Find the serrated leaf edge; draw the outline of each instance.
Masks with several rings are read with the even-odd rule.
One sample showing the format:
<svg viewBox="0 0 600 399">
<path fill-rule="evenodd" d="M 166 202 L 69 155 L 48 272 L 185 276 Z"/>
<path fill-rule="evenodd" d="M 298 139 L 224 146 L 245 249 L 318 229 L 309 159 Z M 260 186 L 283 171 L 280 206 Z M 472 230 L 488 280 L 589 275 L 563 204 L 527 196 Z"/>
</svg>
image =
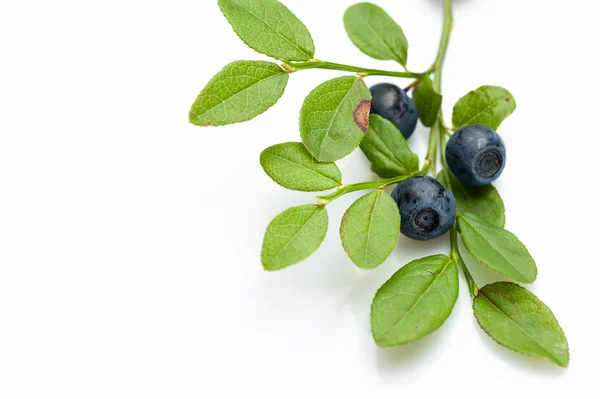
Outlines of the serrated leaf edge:
<svg viewBox="0 0 600 399">
<path fill-rule="evenodd" d="M 476 321 L 482 330 L 495 342 L 501 346 L 506 348 L 516 353 L 537 359 L 546 359 L 564 368 L 568 367 L 570 359 L 570 350 L 568 340 L 564 339 L 567 345 L 567 364 L 562 363 L 552 355 L 546 358 L 532 354 L 526 353 L 508 346 L 500 342 L 486 330 L 475 313 L 475 297 L 472 306 Z M 536 341 L 511 319 L 503 312 L 488 298 L 480 290 L 478 296 L 484 296 L 486 300 L 490 303 L 506 318 L 535 343 L 537 346 L 542 348 L 545 353 L 548 350 Z M 530 294 L 544 304 L 548 310 L 557 321 L 556 317 L 550 308 L 534 294 L 528 290 Z M 509 282 L 502 282 L 500 283 L 514 285 L 524 289 L 526 289 L 515 283 Z M 558 322 L 557 323 L 558 327 L 566 339 L 564 331 Z M 491 283 L 495 285 L 499 283 Z"/>
<path fill-rule="evenodd" d="M 492 103 L 472 117 L 467 121 L 462 123 L 459 127 L 454 124 L 454 116 L 453 119 L 453 127 L 455 131 L 463 127 L 468 125 L 479 116 L 495 106 L 496 104 Z M 513 95 L 507 90 L 502 87 L 498 86 L 481 86 L 479 89 L 473 90 L 464 96 L 459 99 L 455 106 L 459 104 L 462 99 L 472 93 L 476 93 L 480 89 L 490 87 L 494 87 L 499 88 L 507 92 L 516 107 L 516 102 Z M 491 126 L 494 130 L 497 129 L 500 124 L 499 122 L 498 126 Z M 507 116 L 507 117 L 511 115 L 514 111 L 513 109 Z M 495 101 L 499 99 L 494 98 Z M 454 108 L 453 110 L 453 116 L 454 114 Z M 506 97 L 502 96 L 501 98 Z"/>
<path fill-rule="evenodd" d="M 370 239 L 370 232 L 377 202 L 382 194 L 386 194 L 380 189 L 375 191 L 377 194 L 375 201 L 371 205 L 369 211 L 369 225 L 367 233 L 368 238 L 366 246 L 365 244 L 365 250 L 368 246 L 368 242 Z M 356 266 L 364 270 L 371 270 L 376 268 L 382 264 L 391 254 L 395 248 L 395 245 L 389 252 L 385 259 L 376 265 L 371 267 L 364 267 L 358 264 L 350 254 L 346 246 L 347 245 L 341 245 L 344 249 L 348 256 Z M 340 236 L 342 235 L 342 231 L 344 226 L 347 219 L 347 214 L 354 204 L 363 198 L 367 196 L 372 194 L 371 192 L 355 201 L 347 210 L 342 218 L 342 221 L 340 225 Z M 400 233 L 400 226 L 398 222 L 397 237 Z"/>
<path fill-rule="evenodd" d="M 291 162 L 286 158 L 278 156 L 279 155 L 269 154 L 286 161 L 292 165 L 299 166 L 314 174 L 327 179 L 334 183 L 331 187 L 320 190 L 310 190 L 294 188 L 287 187 L 276 180 L 268 173 L 263 163 L 263 154 L 268 150 L 279 145 L 286 144 L 297 143 L 295 142 L 287 142 L 283 143 L 277 144 L 267 148 L 260 153 L 259 159 L 261 166 L 263 170 L 269 177 L 274 182 L 278 185 L 284 188 L 295 191 L 304 192 L 318 192 L 323 191 L 334 188 L 342 184 L 341 179 L 338 181 L 333 180 L 327 176 L 325 176 L 303 165 Z M 334 162 L 321 162 L 315 159 L 315 163 L 324 163 L 331 164 L 336 167 L 341 177 L 341 172 L 337 166 Z"/>
<path fill-rule="evenodd" d="M 308 57 L 300 59 L 296 57 L 287 59 L 279 59 L 282 61 L 308 61 L 314 57 L 314 41 L 310 32 L 303 22 L 284 4 L 278 1 L 277 2 L 287 10 L 306 30 L 310 38 L 311 43 L 313 44 L 312 49 L 303 49 L 278 32 L 270 25 L 249 10 L 232 1 L 231 3 L 247 12 L 270 28 L 274 33 L 283 38 L 302 53 L 306 54 Z M 223 0 L 218 0 L 218 5 L 229 24 L 242 42 L 255 51 L 276 59 L 278 58 L 259 50 L 242 38 L 235 27 L 230 21 L 223 11 L 221 4 Z"/>
<path fill-rule="evenodd" d="M 321 206 L 318 206 L 313 214 L 295 234 L 291 237 L 283 248 L 281 248 L 273 258 L 276 258 L 280 254 L 282 250 L 286 248 L 289 244 L 305 227 L 316 215 L 322 211 L 325 212 L 326 220 L 328 224 L 328 216 L 325 208 Z M 298 263 L 304 260 L 314 253 L 314 251 L 309 254 L 293 263 L 282 267 L 276 268 L 269 268 L 261 255 L 261 262 L 265 271 L 277 271 Z M 289 208 L 276 216 L 269 224 L 265 233 L 265 237 L 271 224 L 280 216 L 284 213 L 294 208 Z M 327 228 L 326 227 L 325 232 L 321 238 L 319 243 L 316 249 L 320 246 L 325 237 L 327 232 Z M 263 239 L 263 247 L 264 245 L 264 237 Z"/>
<path fill-rule="evenodd" d="M 408 55 L 408 49 L 409 47 L 408 42 L 400 25 L 381 7 L 372 3 L 368 2 L 362 2 L 354 5 L 347 9 L 344 15 L 344 18 L 349 10 L 353 7 L 361 5 L 367 5 L 374 6 L 386 15 L 392 22 L 398 26 L 404 37 L 406 44 L 406 54 L 398 54 L 396 50 L 386 42 L 384 38 L 380 37 L 375 30 L 368 21 L 367 19 L 361 17 L 368 27 L 369 27 L 370 31 L 376 33 L 372 36 L 376 37 L 390 52 L 394 56 L 393 60 L 397 62 L 402 66 L 406 66 Z M 348 35 L 351 41 L 359 50 L 367 55 L 372 58 L 379 60 L 390 60 L 387 58 L 381 57 L 370 54 L 360 48 L 357 42 L 353 38 L 349 33 Z"/>
<path fill-rule="evenodd" d="M 457 269 L 457 265 L 448 257 L 448 262 L 444 266 L 438 275 L 427 287 L 407 312 L 394 325 L 386 334 L 384 337 L 378 340 L 375 336 L 372 323 L 371 324 L 371 331 L 374 339 L 378 346 L 384 347 L 399 346 L 419 339 L 424 336 L 420 336 L 410 340 L 397 343 L 393 345 L 382 345 L 381 341 L 389 335 L 390 331 L 394 328 L 405 318 L 407 314 L 414 310 L 414 308 L 422 298 L 425 294 L 446 270 L 451 263 Z M 371 315 L 373 311 L 373 306 L 374 300 L 377 295 L 383 286 L 382 284 L 375 294 L 371 303 Z M 442 326 L 445 321 L 450 316 L 448 315 L 440 325 L 436 328 L 430 331 L 426 335 L 431 334 Z M 458 289 L 457 294 L 453 300 L 451 311 L 454 307 L 457 299 L 458 299 Z M 429 257 L 441 256 L 439 255 L 433 255 Z M 458 269 L 457 271 L 457 278 L 458 276 Z M 427 257 L 420 259 L 426 259 Z M 389 279 L 385 282 L 389 281 Z"/>
<path fill-rule="evenodd" d="M 279 66 L 275 63 L 271 63 L 272 65 L 276 65 L 281 68 L 281 73 L 277 73 L 267 78 L 258 81 L 245 88 L 241 91 L 235 93 L 219 103 L 206 110 L 200 114 L 193 114 L 194 106 L 198 100 L 205 92 L 207 88 L 223 70 L 234 64 L 242 62 L 264 62 L 266 61 L 246 60 L 238 60 L 225 65 L 219 72 L 212 77 L 202 90 L 192 105 L 189 115 L 189 120 L 193 125 L 202 127 L 217 126 L 223 126 L 246 122 L 259 116 L 267 111 L 275 105 L 281 97 L 281 96 L 272 104 L 270 105 L 258 115 L 240 121 L 224 123 L 196 123 L 191 119 L 198 119 L 210 111 L 223 104 L 225 100 L 229 100 L 239 95 L 253 86 L 259 84 L 266 82 L 274 78 L 279 78 L 283 75 L 286 75 L 285 81 L 283 87 L 282 96 L 289 80 L 289 72 Z"/>
<path fill-rule="evenodd" d="M 533 258 L 535 271 L 533 279 L 529 280 L 515 267 L 512 264 L 501 252 L 497 250 L 495 246 L 480 233 L 480 236 L 484 238 L 487 243 L 505 260 L 510 264 L 511 268 L 517 272 L 517 274 L 521 276 L 521 279 L 516 278 L 513 276 L 508 275 L 502 271 L 483 262 L 478 259 L 473 255 L 478 261 L 491 269 L 496 271 L 510 278 L 512 278 L 518 281 L 526 284 L 530 284 L 534 282 L 537 278 L 537 272 L 538 274 L 537 266 Z M 511 232 L 503 228 L 500 228 L 488 222 L 484 219 L 475 214 L 471 214 L 484 221 L 494 228 L 503 230 L 507 232 L 512 235 L 515 239 L 521 243 L 531 258 L 531 255 L 525 245 Z M 479 231 L 464 217 L 464 213 L 458 213 L 456 218 L 460 218 L 466 222 L 472 229 L 479 233 Z M 463 243 L 470 254 L 472 254 L 471 248 L 463 238 Z M 460 221 L 459 224 L 460 227 Z M 462 232 L 461 235 L 462 238 Z"/>
</svg>

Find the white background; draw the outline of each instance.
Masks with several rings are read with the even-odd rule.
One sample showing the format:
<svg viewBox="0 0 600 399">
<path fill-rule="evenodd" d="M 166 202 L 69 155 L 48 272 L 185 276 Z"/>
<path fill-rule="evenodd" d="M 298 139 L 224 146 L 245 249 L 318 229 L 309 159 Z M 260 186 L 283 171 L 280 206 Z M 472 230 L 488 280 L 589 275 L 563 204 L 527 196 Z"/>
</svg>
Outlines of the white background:
<svg viewBox="0 0 600 399">
<path fill-rule="evenodd" d="M 508 147 L 509 163 L 498 185 L 507 207 L 507 227 L 524 241 L 539 264 L 539 278 L 531 289 L 552 308 L 569 338 L 572 361 L 568 370 L 517 355 L 493 343 L 475 324 L 465 283 L 461 280 L 461 294 L 452 315 L 440 330 L 416 343 L 394 349 L 378 349 L 370 337 L 369 308 L 373 293 L 395 270 L 414 258 L 448 251 L 448 237 L 424 244 L 401 238 L 397 249 L 383 266 L 367 274 L 353 266 L 340 245 L 337 229 L 341 215 L 360 192 L 330 204 L 330 233 L 319 251 L 305 262 L 276 273 L 263 272 L 259 259 L 263 231 L 271 218 L 288 207 L 314 202 L 313 194 L 289 192 L 274 184 L 262 171 L 257 158 L 262 149 L 279 142 L 298 141 L 298 111 L 310 88 L 341 73 L 308 70 L 293 75 L 283 98 L 272 110 L 248 123 L 218 128 L 197 128 L 187 122 L 187 111 L 200 90 L 222 66 L 237 59 L 265 59 L 246 48 L 233 32 L 212 0 L 1 0 L 0 13 L 0 398 L 291 398 L 362 397 L 386 392 L 399 398 L 444 397 L 597 397 L 599 238 L 597 157 L 599 145 L 597 61 L 597 2 L 587 0 L 455 0 L 455 26 L 444 73 L 445 115 L 450 116 L 453 103 L 468 91 L 486 83 L 504 86 L 514 93 L 519 109 L 499 129 Z M 319 59 L 391 69 L 394 63 L 375 61 L 360 53 L 345 36 L 341 14 L 353 1 L 289 0 L 285 2 L 312 31 Z M 441 27 L 441 2 L 434 0 L 375 0 L 400 22 L 410 42 L 409 68 L 419 71 L 428 68 L 435 56 Z M 373 179 L 363 155 L 358 151 L 339 162 L 346 183 Z M 468 259 L 479 285 L 502 278 Z M 409 144 L 423 157 L 426 145 L 426 130 L 420 126 Z"/>
</svg>

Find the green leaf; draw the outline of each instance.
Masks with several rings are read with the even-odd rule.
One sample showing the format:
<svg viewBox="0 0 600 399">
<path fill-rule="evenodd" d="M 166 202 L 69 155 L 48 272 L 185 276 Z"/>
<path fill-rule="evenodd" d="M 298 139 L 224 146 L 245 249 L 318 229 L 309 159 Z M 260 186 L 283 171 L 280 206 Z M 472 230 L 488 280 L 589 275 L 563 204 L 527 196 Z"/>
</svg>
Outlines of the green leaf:
<svg viewBox="0 0 600 399">
<path fill-rule="evenodd" d="M 400 345 L 420 338 L 432 332 L 441 326 L 451 313 L 458 295 L 458 275 L 457 266 L 446 255 L 434 255 L 411 262 L 400 269 L 378 290 L 374 298 L 371 309 L 371 324 L 373 336 L 378 345 L 385 347 Z"/>
<path fill-rule="evenodd" d="M 497 190 L 491 184 L 481 187 L 469 186 L 462 184 L 448 169 L 444 169 L 439 173 L 437 178 L 439 182 L 450 190 L 454 194 L 457 204 L 457 211 L 461 213 L 472 213 L 486 220 L 497 227 L 503 228 L 505 224 L 505 209 L 504 204 Z"/>
<path fill-rule="evenodd" d="M 190 123 L 200 126 L 220 126 L 249 120 L 261 114 L 275 104 L 282 95 L 288 82 L 288 73 L 274 63 L 261 61 L 236 61 L 226 66 L 215 76 L 211 80 L 202 91 L 192 106 L 189 116 Z"/>
<path fill-rule="evenodd" d="M 314 44 L 310 33 L 306 27 L 288 8 L 278 1 L 274 0 L 218 0 L 222 12 L 229 22 L 240 39 L 255 51 L 280 60 L 291 61 L 308 61 L 314 57 Z"/>
<path fill-rule="evenodd" d="M 534 282 L 537 276 L 537 269 L 536 264 L 523 243 L 509 231 L 497 227 L 476 215 L 469 213 L 459 213 L 458 218 L 459 230 L 465 246 L 471 255 L 481 263 L 519 282 L 528 283 Z"/>
<path fill-rule="evenodd" d="M 564 333 L 555 317 L 549 308 L 532 293 L 516 284 L 505 282 L 498 282 L 486 286 L 479 290 L 479 294 L 474 300 L 473 306 L 476 319 L 483 330 L 493 339 L 500 344 L 519 353 L 536 357 L 547 359 L 562 367 L 567 367 L 569 362 L 569 352 L 568 343 Z"/>
<path fill-rule="evenodd" d="M 358 267 L 365 269 L 373 269 L 385 261 L 394 249 L 397 243 L 400 230 L 400 216 L 397 205 L 390 195 L 381 190 L 377 190 L 360 198 L 348 209 L 343 217 L 340 229 L 340 233 L 343 246 L 349 256 Z"/>
<path fill-rule="evenodd" d="M 312 155 L 318 160 L 324 162 L 331 162 L 342 158 L 352 152 L 361 142 L 368 127 L 371 101 L 371 93 L 361 77 L 353 76 L 344 76 L 325 82 L 312 91 L 305 100 L 300 113 L 300 130 L 303 143 Z"/>
<path fill-rule="evenodd" d="M 376 114 L 371 114 L 369 118 L 369 126 L 363 140 L 359 146 L 371 163 L 371 167 L 373 171 L 383 178 L 389 178 L 396 177 L 400 175 L 408 175 L 418 171 L 419 165 L 418 156 L 411 151 L 404 137 L 396 127 L 389 121 Z"/>
<path fill-rule="evenodd" d="M 394 60 L 404 66 L 406 65 L 407 59 L 408 42 L 400 26 L 380 7 L 371 3 L 360 3 L 352 6 L 347 10 L 344 16 L 344 24 L 348 35 L 351 40 L 358 49 L 370 57 L 381 60 Z"/>
<path fill-rule="evenodd" d="M 438 117 L 442 102 L 442 95 L 437 92 L 434 88 L 431 80 L 428 76 L 424 76 L 415 89 L 413 95 L 413 99 L 418 111 L 419 117 L 424 126 L 431 127 L 435 123 Z"/>
<path fill-rule="evenodd" d="M 313 192 L 326 190 L 337 187 L 341 184 L 342 175 L 337 166 L 333 163 L 323 163 L 315 160 L 302 143 L 290 142 L 272 146 L 264 150 L 260 156 L 260 162 L 264 170 L 275 182 L 284 187 L 292 190 Z"/>
<path fill-rule="evenodd" d="M 328 224 L 328 216 L 324 207 L 316 205 L 305 205 L 288 209 L 273 219 L 269 225 L 264 237 L 261 257 L 264 268 L 269 271 L 279 270 L 303 260 L 317 250 L 326 235 Z"/>
<path fill-rule="evenodd" d="M 512 114 L 516 107 L 516 103 L 514 98 L 511 93 L 501 87 L 493 86 L 483 86 L 470 92 L 459 100 L 455 105 L 453 111 L 453 122 L 454 130 L 470 124 L 481 124 L 489 126 L 493 129 L 497 129 L 505 118 Z"/>
</svg>

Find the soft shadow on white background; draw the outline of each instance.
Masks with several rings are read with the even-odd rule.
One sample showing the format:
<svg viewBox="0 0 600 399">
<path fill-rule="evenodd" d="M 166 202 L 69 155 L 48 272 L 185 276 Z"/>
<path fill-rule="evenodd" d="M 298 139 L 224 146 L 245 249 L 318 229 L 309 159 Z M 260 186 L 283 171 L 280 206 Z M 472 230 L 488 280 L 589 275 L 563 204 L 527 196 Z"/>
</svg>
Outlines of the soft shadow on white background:
<svg viewBox="0 0 600 399">
<path fill-rule="evenodd" d="M 306 261 L 277 273 L 264 272 L 260 264 L 261 240 L 269 220 L 288 207 L 314 202 L 314 194 L 285 191 L 263 173 L 257 158 L 263 149 L 276 143 L 299 140 L 298 117 L 303 99 L 314 86 L 341 73 L 330 71 L 303 71 L 292 75 L 284 97 L 267 113 L 245 124 L 203 129 L 187 123 L 189 107 L 207 81 L 226 64 L 237 59 L 267 59 L 249 49 L 236 37 L 213 0 L 107 0 L 100 2 L 30 0 L 0 4 L 0 32 L 3 61 L 0 67 L 0 398 L 220 398 L 259 395 L 263 398 L 400 396 L 423 397 L 484 395 L 488 398 L 539 396 L 550 398 L 597 396 L 597 285 L 600 269 L 597 253 L 596 155 L 600 139 L 594 127 L 599 85 L 594 76 L 596 38 L 600 37 L 595 1 L 455 0 L 455 23 L 443 76 L 444 114 L 449 120 L 455 100 L 483 84 L 503 85 L 515 95 L 518 110 L 498 129 L 508 147 L 508 164 L 497 186 L 507 206 L 507 227 L 525 243 L 539 265 L 539 279 L 529 288 L 554 310 L 570 342 L 571 364 L 567 370 L 516 354 L 496 344 L 477 326 L 463 279 L 453 314 L 438 331 L 415 343 L 392 349 L 377 348 L 370 334 L 369 309 L 373 294 L 396 270 L 415 258 L 449 251 L 447 237 L 426 244 L 403 239 L 385 264 L 367 273 L 352 265 L 339 242 L 338 229 L 344 210 L 363 193 L 355 193 L 328 205 L 330 225 L 324 245 Z M 372 60 L 358 51 L 345 35 L 341 15 L 353 1 L 283 0 L 312 31 L 319 59 L 384 69 L 396 69 L 395 63 Z M 441 15 L 440 0 L 374 0 L 399 21 L 410 43 L 408 68 L 419 71 L 430 67 L 439 43 Z M 348 184 L 374 178 L 359 150 L 338 163 Z M 503 278 L 465 256 L 479 285 Z M 427 129 L 420 126 L 408 143 L 423 158 L 427 145 Z M 373 77 L 369 85 L 390 79 Z"/>
</svg>

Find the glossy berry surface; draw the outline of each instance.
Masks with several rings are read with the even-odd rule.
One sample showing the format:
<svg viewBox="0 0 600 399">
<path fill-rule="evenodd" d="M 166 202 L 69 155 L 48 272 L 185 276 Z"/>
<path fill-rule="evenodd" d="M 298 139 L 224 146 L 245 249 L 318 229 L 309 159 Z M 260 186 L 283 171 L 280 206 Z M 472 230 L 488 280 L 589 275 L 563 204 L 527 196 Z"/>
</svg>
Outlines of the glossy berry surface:
<svg viewBox="0 0 600 399">
<path fill-rule="evenodd" d="M 452 193 L 436 180 L 428 176 L 414 176 L 398 184 L 392 193 L 392 197 L 397 203 L 401 216 L 401 231 L 404 235 L 417 240 L 430 240 L 441 236 L 451 229 L 456 216 L 456 202 Z"/>
<path fill-rule="evenodd" d="M 446 149 L 446 160 L 449 168 L 458 179 L 465 184 L 473 186 L 483 186 L 489 184 L 498 178 L 504 169 L 506 162 L 506 153 L 505 146 L 501 138 L 494 130 L 487 126 L 473 124 L 459 129 L 452 135 L 448 141 Z"/>
<path fill-rule="evenodd" d="M 390 121 L 398 128 L 405 138 L 409 138 L 414 133 L 418 118 L 418 113 L 413 100 L 408 96 L 406 92 L 397 86 L 387 83 L 382 83 L 372 86 L 370 89 L 372 97 L 371 112 L 380 116 Z"/>
</svg>

